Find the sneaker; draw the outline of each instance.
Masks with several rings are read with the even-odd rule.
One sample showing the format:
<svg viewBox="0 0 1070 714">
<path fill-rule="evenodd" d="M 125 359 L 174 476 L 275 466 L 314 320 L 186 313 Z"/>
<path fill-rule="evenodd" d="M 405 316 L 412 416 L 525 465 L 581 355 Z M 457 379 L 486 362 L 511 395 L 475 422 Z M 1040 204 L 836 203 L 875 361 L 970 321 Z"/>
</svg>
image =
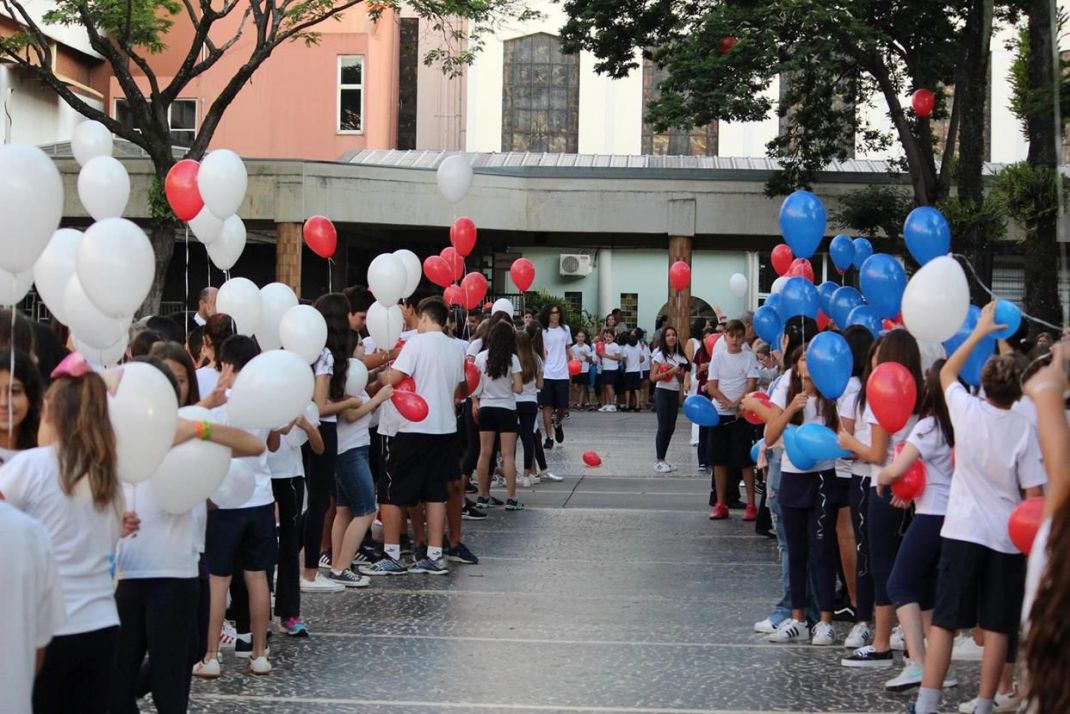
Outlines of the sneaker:
<svg viewBox="0 0 1070 714">
<path fill-rule="evenodd" d="M 309 581 L 302 576 L 300 580 L 300 588 L 301 592 L 312 593 L 332 593 L 341 592 L 345 589 L 343 585 L 328 579 L 321 574 L 317 573 L 314 580 Z"/>
<path fill-rule="evenodd" d="M 873 635 L 869 626 L 865 623 L 856 623 L 852 628 L 845 641 L 844 646 L 849 649 L 856 650 L 871 644 L 873 640 Z"/>
<path fill-rule="evenodd" d="M 545 470 L 538 473 L 538 479 L 549 482 L 561 482 L 565 479 L 548 471 Z"/>
<path fill-rule="evenodd" d="M 505 505 L 503 501 L 493 496 L 490 496 L 490 502 L 492 506 L 500 506 Z"/>
<path fill-rule="evenodd" d="M 307 638 L 310 634 L 306 623 L 299 617 L 292 617 L 290 618 L 284 618 L 280 619 L 280 625 L 284 633 L 290 637 Z"/>
<path fill-rule="evenodd" d="M 515 499 L 507 499 L 505 506 L 505 511 L 519 511 L 524 510 L 524 505 Z"/>
<path fill-rule="evenodd" d="M 757 511 L 756 506 L 748 504 L 746 507 L 744 514 L 741 521 L 748 522 L 752 522 L 757 520 Z"/>
<path fill-rule="evenodd" d="M 496 488 L 501 488 L 506 486 L 506 480 L 504 475 L 496 472 L 493 476 L 491 482 L 491 487 Z"/>
<path fill-rule="evenodd" d="M 466 505 L 462 511 L 462 520 L 483 520 L 487 518 L 487 515 L 474 505 Z"/>
<path fill-rule="evenodd" d="M 709 466 L 704 465 L 700 465 L 697 470 L 699 474 L 709 474 L 710 470 Z"/>
<path fill-rule="evenodd" d="M 855 651 L 851 656 L 841 659 L 841 665 L 846 667 L 861 668 L 886 668 L 894 665 L 894 655 L 892 650 L 888 650 L 883 652 L 879 652 L 869 644 Z"/>
<path fill-rule="evenodd" d="M 478 557 L 474 555 L 466 545 L 462 542 L 455 547 L 447 548 L 446 555 L 448 561 L 457 563 L 474 565 L 479 563 Z"/>
<path fill-rule="evenodd" d="M 221 665 L 217 654 L 217 657 L 210 660 L 203 659 L 195 664 L 192 671 L 193 676 L 204 679 L 215 679 L 219 677 L 221 673 Z"/>
<path fill-rule="evenodd" d="M 413 555 L 413 561 L 415 562 L 423 559 L 427 557 L 427 546 L 422 544 L 416 546 Z"/>
<path fill-rule="evenodd" d="M 564 439 L 564 433 L 562 425 L 559 423 L 554 426 L 554 435 L 555 439 L 558 444 L 563 443 Z"/>
<path fill-rule="evenodd" d="M 755 633 L 766 634 L 771 634 L 776 631 L 777 627 L 768 616 L 767 618 L 755 623 L 753 628 Z"/>
<path fill-rule="evenodd" d="M 539 485 L 542 480 L 540 476 L 536 474 L 528 476 L 532 485 Z"/>
<path fill-rule="evenodd" d="M 745 509 L 745 505 L 739 498 L 729 500 L 726 504 L 729 509 L 736 510 L 741 510 Z"/>
<path fill-rule="evenodd" d="M 325 568 L 329 569 L 332 564 L 332 558 L 330 552 L 324 552 L 320 554 L 319 563 L 319 568 Z"/>
<path fill-rule="evenodd" d="M 997 693 L 995 697 L 993 710 L 994 714 L 1010 714 L 1018 710 L 1020 702 L 1020 697 L 1016 685 L 1014 691 L 1007 693 Z M 963 714 L 971 714 L 975 711 L 979 698 L 976 698 L 960 705 L 958 711 Z"/>
<path fill-rule="evenodd" d="M 802 641 L 808 631 L 806 623 L 791 618 L 782 621 L 773 634 L 769 635 L 766 640 L 772 643 L 789 643 L 798 641 Z"/>
<path fill-rule="evenodd" d="M 476 509 L 489 509 L 494 507 L 494 505 L 489 498 L 480 496 L 481 497 L 477 497 L 476 504 L 475 503 Z"/>
<path fill-rule="evenodd" d="M 552 450 L 554 443 L 553 439 L 547 437 L 544 441 L 543 448 L 544 446 L 544 450 Z"/>
<path fill-rule="evenodd" d="M 252 638 L 251 634 L 247 633 L 238 636 L 235 646 L 235 656 L 239 658 L 246 659 L 250 658 L 252 652 L 253 646 Z M 270 654 L 270 646 L 268 643 L 265 650 L 265 655 Z"/>
<path fill-rule="evenodd" d="M 662 473 L 660 474 L 668 473 L 672 470 L 669 464 L 663 461 L 659 461 L 654 465 L 654 469 L 656 473 Z"/>
<path fill-rule="evenodd" d="M 341 584 L 344 588 L 365 588 L 370 586 L 370 579 L 366 576 L 355 573 L 351 570 L 347 569 L 340 572 L 330 571 L 326 577 L 333 582 Z"/>
<path fill-rule="evenodd" d="M 608 405 L 605 405 L 597 409 L 597 412 L 602 413 L 606 413 L 610 410 Z"/>
<path fill-rule="evenodd" d="M 476 484 L 471 481 L 466 481 L 465 488 L 465 494 L 471 494 L 478 493 L 478 488 Z"/>
<path fill-rule="evenodd" d="M 266 655 L 250 660 L 249 667 L 250 673 L 260 676 L 269 674 L 272 670 L 272 667 Z"/>
<path fill-rule="evenodd" d="M 611 404 L 606 407 L 606 411 L 609 413 L 616 413 L 618 410 L 617 406 Z"/>
<path fill-rule="evenodd" d="M 521 478 L 521 487 L 526 488 L 531 488 L 532 484 L 531 477 L 526 475 Z"/>
<path fill-rule="evenodd" d="M 942 688 L 949 688 L 956 687 L 958 684 L 957 674 L 955 670 L 949 667 L 942 684 Z M 1017 711 L 1017 703 L 1016 701 L 1014 709 L 1009 711 Z M 1012 695 L 1004 695 L 1008 697 Z"/>
<path fill-rule="evenodd" d="M 237 632 L 233 624 L 225 620 L 221 632 L 219 647 L 222 649 L 230 649 L 234 648 L 237 637 Z"/>
<path fill-rule="evenodd" d="M 971 634 L 957 636 L 953 647 L 952 656 L 952 661 L 980 661 L 982 657 L 983 648 L 976 644 Z"/>
<path fill-rule="evenodd" d="M 893 650 L 903 652 L 906 648 L 905 641 L 901 626 L 896 625 L 893 629 L 890 636 L 890 648 Z"/>
<path fill-rule="evenodd" d="M 449 575 L 449 570 L 445 558 L 440 558 L 434 561 L 426 557 L 417 561 L 409 568 L 408 572 L 414 574 L 441 575 Z"/>
<path fill-rule="evenodd" d="M 885 688 L 891 691 L 899 692 L 908 690 L 914 687 L 920 686 L 922 680 L 923 670 L 920 665 L 912 661 L 908 660 L 903 669 L 897 676 L 884 683 Z"/>
<path fill-rule="evenodd" d="M 385 555 L 377 546 L 371 545 L 361 545 L 352 562 L 353 568 L 363 564 L 370 564 L 376 562 Z"/>
<path fill-rule="evenodd" d="M 710 520 L 723 520 L 729 518 L 729 509 L 724 503 L 717 503 L 711 510 L 709 517 Z"/>
<path fill-rule="evenodd" d="M 835 644 L 836 640 L 836 634 L 832 625 L 825 622 L 818 622 L 812 629 L 811 646 L 831 646 Z"/>
<path fill-rule="evenodd" d="M 361 566 L 357 569 L 359 574 L 371 577 L 380 576 L 401 575 L 407 572 L 406 567 L 389 556 L 385 556 L 375 563 L 369 566 Z"/>
</svg>

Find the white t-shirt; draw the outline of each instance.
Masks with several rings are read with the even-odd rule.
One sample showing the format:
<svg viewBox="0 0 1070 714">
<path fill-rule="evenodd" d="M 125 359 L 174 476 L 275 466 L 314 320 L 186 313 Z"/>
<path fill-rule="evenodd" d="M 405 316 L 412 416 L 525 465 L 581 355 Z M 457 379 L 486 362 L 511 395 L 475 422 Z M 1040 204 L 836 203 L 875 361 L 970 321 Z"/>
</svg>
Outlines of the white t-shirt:
<svg viewBox="0 0 1070 714">
<path fill-rule="evenodd" d="M 674 367 L 684 365 L 688 362 L 683 354 L 675 353 L 668 357 L 661 349 L 657 349 L 652 356 L 653 370 L 655 374 L 662 369 L 660 365 L 667 365 Z M 658 381 L 656 384 L 656 389 L 664 389 L 670 391 L 679 392 L 681 387 L 680 379 L 674 378 L 666 381 Z"/>
<path fill-rule="evenodd" d="M 269 450 L 266 445 L 271 429 L 249 429 L 242 427 L 235 428 L 241 428 L 265 444 L 265 449 L 259 456 L 245 457 L 239 459 L 249 465 L 256 479 L 256 486 L 252 495 L 245 503 L 233 510 L 257 507 L 274 503 L 274 493 L 271 485 L 272 473 L 267 461 Z M 230 424 L 226 409 L 226 404 L 213 410 L 219 424 L 235 426 Z"/>
<path fill-rule="evenodd" d="M 570 329 L 567 325 L 544 329 L 543 336 L 546 355 L 544 374 L 544 379 L 557 380 L 568 380 L 570 377 L 567 366 L 568 356 L 568 348 L 573 342 Z"/>
<path fill-rule="evenodd" d="M 1019 552 L 1010 539 L 1007 524 L 1013 510 L 1020 501 L 1020 489 L 1043 486 L 1046 482 L 1036 432 L 1025 417 L 1010 410 L 1001 410 L 970 394 L 957 382 L 947 388 L 945 395 L 956 438 L 956 458 L 946 517 L 941 533 L 942 537 L 976 543 L 999 552 L 1014 554 Z"/>
<path fill-rule="evenodd" d="M 199 393 L 202 399 L 206 398 L 216 387 L 220 378 L 220 372 L 210 365 L 196 370 L 195 374 L 198 385 Z"/>
<path fill-rule="evenodd" d="M 369 429 L 373 411 L 365 414 L 351 423 L 343 417 L 338 420 L 337 433 L 337 453 L 341 454 L 360 447 L 371 445 Z M 360 398 L 362 402 L 368 402 L 371 398 L 366 391 L 358 395 L 353 395 Z"/>
<path fill-rule="evenodd" d="M 49 532 L 58 569 L 67 619 L 66 624 L 55 631 L 53 635 L 70 635 L 94 631 L 119 624 L 111 572 L 111 563 L 116 543 L 121 533 L 121 504 L 98 509 L 94 503 L 87 478 L 80 479 L 69 497 L 60 487 L 58 462 L 55 447 L 42 447 L 23 451 L 0 469 L 0 492 L 10 504 L 41 522 Z M 2 577 L 9 578 L 12 574 L 5 572 Z"/>
<path fill-rule="evenodd" d="M 646 342 L 641 342 L 639 346 L 641 354 L 640 370 L 643 372 L 649 372 L 651 368 L 652 354 L 650 347 Z"/>
<path fill-rule="evenodd" d="M 65 622 L 66 616 L 57 566 L 48 532 L 42 524 L 9 504 L 0 501 L 0 573 L 0 599 L 6 615 L 3 635 L 0 640 L 0 690 L 3 694 L 4 709 L 15 714 L 31 714 L 31 706 L 36 650 L 45 647 Z"/>
<path fill-rule="evenodd" d="M 585 343 L 581 345 L 577 344 L 572 346 L 571 351 L 573 358 L 580 361 L 581 365 L 581 374 L 587 374 L 593 361 L 594 352 L 588 344 Z"/>
<path fill-rule="evenodd" d="M 537 375 L 542 372 L 543 366 L 543 360 L 536 355 L 536 369 L 532 379 L 524 383 L 524 390 L 520 395 L 516 395 L 515 399 L 517 403 L 537 403 L 539 391 L 537 387 Z"/>
<path fill-rule="evenodd" d="M 476 338 L 468 343 L 465 352 L 466 357 L 471 357 L 474 359 L 483 349 L 483 338 Z"/>
<path fill-rule="evenodd" d="M 279 448 L 274 452 L 268 452 L 267 463 L 273 479 L 287 479 L 305 476 L 304 465 L 300 446 L 295 446 L 292 440 L 294 432 L 300 431 L 298 427 L 294 426 L 290 433 L 281 436 Z"/>
<path fill-rule="evenodd" d="M 619 369 L 619 363 L 622 349 L 620 345 L 615 342 L 605 344 L 603 355 L 601 359 L 603 371 L 615 371 Z"/>
<path fill-rule="evenodd" d="M 1053 519 L 1049 517 L 1043 520 L 1035 536 L 1028 560 L 1021 621 L 1025 629 L 1024 635 L 1028 630 L 1029 618 L 1044 575 L 1048 565 L 1048 557 L 1047 548 Z"/>
<path fill-rule="evenodd" d="M 621 350 L 625 364 L 625 373 L 639 373 L 641 370 L 641 365 L 642 353 L 638 345 L 629 345 L 622 346 Z"/>
<path fill-rule="evenodd" d="M 861 388 L 861 383 L 859 377 L 851 376 L 844 391 L 837 400 L 837 409 L 840 419 L 849 419 L 854 420 L 858 394 Z M 854 459 L 836 459 L 836 467 L 837 476 L 841 478 L 851 478 Z"/>
<path fill-rule="evenodd" d="M 747 380 L 758 378 L 758 362 L 753 352 L 744 350 L 734 354 L 724 350 L 718 353 L 715 349 L 715 354 L 710 364 L 708 375 L 708 381 L 717 381 L 717 389 L 730 400 L 734 401 L 747 393 Z M 735 415 L 734 411 L 723 408 L 716 400 L 714 404 L 721 415 Z"/>
<path fill-rule="evenodd" d="M 811 473 L 834 469 L 835 460 L 826 460 L 817 462 L 812 468 L 805 470 L 795 466 L 791 461 L 785 447 L 782 454 L 781 471 L 787 473 Z M 790 386 L 792 374 L 792 370 L 788 369 L 783 375 L 770 396 L 770 402 L 784 410 L 788 403 L 788 393 Z M 814 423 L 825 425 L 825 419 L 818 413 L 819 403 L 817 397 L 810 396 L 803 411 L 803 423 Z"/>
<path fill-rule="evenodd" d="M 923 493 L 915 502 L 915 513 L 926 515 L 942 515 L 946 513 L 952 478 L 952 449 L 947 442 L 937 420 L 933 417 L 926 417 L 915 424 L 905 442 L 918 449 L 926 469 L 926 484 Z"/>
<path fill-rule="evenodd" d="M 174 578 L 197 578 L 199 555 L 197 546 L 198 540 L 195 531 L 196 525 L 193 511 L 178 515 L 165 512 L 156 502 L 151 479 L 135 487 L 124 483 L 123 490 L 127 507 L 135 511 L 140 519 L 140 526 L 137 535 L 121 539 L 117 547 L 116 566 L 116 578 L 121 579 Z"/>
<path fill-rule="evenodd" d="M 434 331 L 415 334 L 407 340 L 395 362 L 394 369 L 412 377 L 416 385 L 416 392 L 427 401 L 429 412 L 427 418 L 419 423 L 404 422 L 397 430 L 402 433 L 441 434 L 456 433 L 456 420 L 454 408 L 454 395 L 459 384 L 465 381 L 464 360 L 461 354 L 453 345 L 453 339 L 442 332 Z"/>
<path fill-rule="evenodd" d="M 841 417 L 854 420 L 854 436 L 862 445 L 869 446 L 872 442 L 872 434 L 871 423 L 866 420 L 865 415 L 866 410 L 859 411 L 859 400 L 862 389 L 859 382 L 859 389 L 851 396 L 839 404 L 838 410 Z M 850 461 L 851 475 L 869 478 L 871 473 L 870 465 L 860 459 Z"/>
<path fill-rule="evenodd" d="M 326 376 L 329 379 L 333 378 L 335 361 L 333 355 L 329 349 L 325 348 L 313 366 L 315 376 L 317 379 L 322 376 Z M 332 415 L 328 416 L 321 416 L 321 422 L 333 423 L 337 422 L 337 415 Z"/>
<path fill-rule="evenodd" d="M 877 484 L 877 476 L 880 470 L 893 459 L 896 447 L 906 441 L 918 420 L 916 415 L 911 415 L 903 428 L 893 434 L 889 434 L 884 460 L 878 464 L 869 464 L 871 481 L 871 487 L 875 488 Z M 873 425 L 880 425 L 872 410 L 871 405 L 867 403 L 863 419 L 869 426 L 871 436 Z"/>
<path fill-rule="evenodd" d="M 495 407 L 516 410 L 516 395 L 513 391 L 513 384 L 512 375 L 521 373 L 522 369 L 517 355 L 513 354 L 511 358 L 511 366 L 508 374 L 498 378 L 491 378 L 487 371 L 488 351 L 482 351 L 476 358 L 475 364 L 480 369 L 480 382 L 475 392 L 480 401 L 480 407 Z"/>
</svg>

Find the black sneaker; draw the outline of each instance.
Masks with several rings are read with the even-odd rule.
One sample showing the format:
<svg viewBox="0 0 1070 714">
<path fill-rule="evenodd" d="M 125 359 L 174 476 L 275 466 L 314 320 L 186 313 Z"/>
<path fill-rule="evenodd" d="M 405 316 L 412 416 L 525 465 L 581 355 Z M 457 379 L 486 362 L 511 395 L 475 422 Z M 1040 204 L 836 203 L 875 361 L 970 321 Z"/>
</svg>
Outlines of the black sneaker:
<svg viewBox="0 0 1070 714">
<path fill-rule="evenodd" d="M 846 667 L 863 668 L 887 668 L 893 666 L 894 662 L 894 652 L 890 649 L 883 652 L 878 652 L 873 646 L 867 646 L 857 649 L 851 656 L 841 659 L 841 665 Z"/>
<path fill-rule="evenodd" d="M 554 435 L 557 443 L 559 444 L 564 441 L 564 433 L 562 425 L 559 423 L 554 425 Z"/>
<path fill-rule="evenodd" d="M 447 559 L 451 562 L 466 564 L 478 564 L 478 558 L 468 548 L 465 544 L 460 543 L 455 547 L 448 548 L 446 552 Z"/>
<path fill-rule="evenodd" d="M 421 560 L 426 559 L 428 550 L 426 545 L 417 545 L 414 551 L 413 558 L 414 561 L 417 562 Z"/>
<path fill-rule="evenodd" d="M 487 518 L 487 515 L 474 505 L 466 505 L 462 511 L 462 520 L 482 520 Z"/>
<path fill-rule="evenodd" d="M 475 505 L 475 509 L 488 509 L 493 508 L 496 504 L 492 501 L 496 501 L 498 499 L 491 499 L 483 496 L 477 498 Z"/>
<path fill-rule="evenodd" d="M 250 658 L 253 647 L 251 632 L 237 635 L 235 642 L 234 650 L 237 657 L 246 659 Z M 268 639 L 265 651 L 265 656 L 270 655 L 270 640 L 272 633 L 268 630 L 267 637 Z"/>
<path fill-rule="evenodd" d="M 505 511 L 519 511 L 524 509 L 524 505 L 515 499 L 507 499 L 505 506 Z"/>
<path fill-rule="evenodd" d="M 465 487 L 465 493 L 467 494 L 478 493 L 478 486 L 470 481 L 467 481 Z"/>
<path fill-rule="evenodd" d="M 416 561 L 408 570 L 409 574 L 449 575 L 448 567 L 444 558 L 440 558 L 437 560 L 433 560 L 426 558 Z"/>
<path fill-rule="evenodd" d="M 554 442 L 551 438 L 547 437 L 544 442 L 543 446 L 545 450 L 552 450 L 553 446 L 554 446 Z"/>
<path fill-rule="evenodd" d="M 734 510 L 741 510 L 746 508 L 746 504 L 739 499 L 732 499 L 727 501 L 727 505 L 729 509 Z"/>
<path fill-rule="evenodd" d="M 505 505 L 503 501 L 493 496 L 490 496 L 490 503 L 495 506 L 500 506 Z"/>
</svg>

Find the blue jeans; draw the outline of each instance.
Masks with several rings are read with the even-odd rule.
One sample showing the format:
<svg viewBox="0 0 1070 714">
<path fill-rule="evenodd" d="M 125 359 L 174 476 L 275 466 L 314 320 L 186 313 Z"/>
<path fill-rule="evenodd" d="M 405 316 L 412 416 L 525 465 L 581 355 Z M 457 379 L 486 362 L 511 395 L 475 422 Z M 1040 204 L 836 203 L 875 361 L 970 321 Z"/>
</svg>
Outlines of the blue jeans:
<svg viewBox="0 0 1070 714">
<path fill-rule="evenodd" d="M 782 447 L 766 449 L 767 471 L 768 506 L 773 516 L 773 520 L 781 566 L 781 598 L 769 613 L 768 618 L 775 625 L 791 617 L 791 604 L 789 578 L 790 574 L 787 539 L 783 523 L 781 506 L 777 497 L 780 488 Z M 816 622 L 819 618 L 816 597 L 817 588 L 815 572 L 811 567 L 809 572 L 808 603 L 807 613 L 810 620 Z"/>
<path fill-rule="evenodd" d="M 374 480 L 371 472 L 369 458 L 369 446 L 360 446 L 339 454 L 336 461 L 337 489 L 337 507 L 346 507 L 351 510 L 353 517 L 362 517 L 376 512 L 376 501 Z"/>
</svg>

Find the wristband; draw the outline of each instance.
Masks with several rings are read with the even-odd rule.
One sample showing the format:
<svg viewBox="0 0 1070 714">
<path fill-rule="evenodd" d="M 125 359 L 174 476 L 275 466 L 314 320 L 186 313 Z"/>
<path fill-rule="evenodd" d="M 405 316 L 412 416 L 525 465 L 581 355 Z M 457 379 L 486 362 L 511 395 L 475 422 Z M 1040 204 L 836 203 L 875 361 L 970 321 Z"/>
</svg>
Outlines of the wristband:
<svg viewBox="0 0 1070 714">
<path fill-rule="evenodd" d="M 206 421 L 195 422 L 195 435 L 199 440 L 206 441 L 211 441 L 212 432 L 211 423 Z"/>
</svg>

